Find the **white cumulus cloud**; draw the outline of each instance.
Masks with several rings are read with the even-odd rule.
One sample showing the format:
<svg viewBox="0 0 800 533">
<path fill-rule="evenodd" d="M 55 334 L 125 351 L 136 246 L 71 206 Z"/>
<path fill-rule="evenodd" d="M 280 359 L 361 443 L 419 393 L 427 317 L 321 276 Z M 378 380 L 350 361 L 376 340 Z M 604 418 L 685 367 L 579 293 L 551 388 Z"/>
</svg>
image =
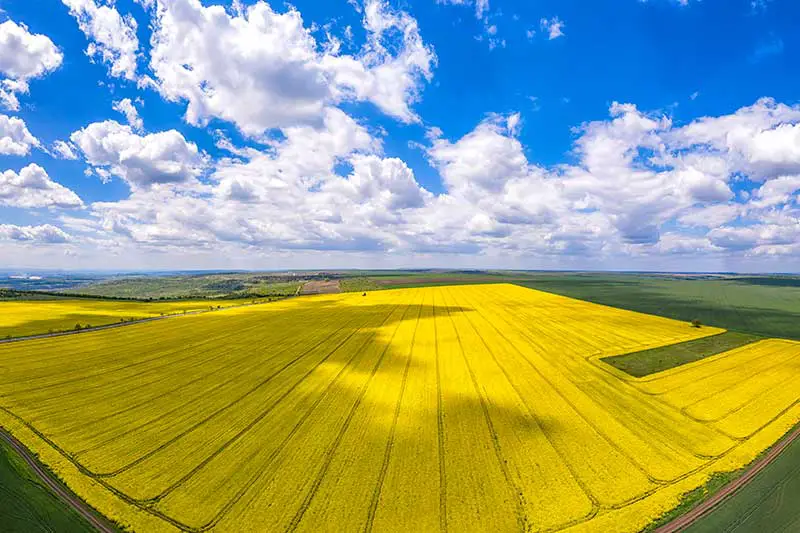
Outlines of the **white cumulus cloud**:
<svg viewBox="0 0 800 533">
<path fill-rule="evenodd" d="M 565 24 L 557 17 L 553 17 L 549 19 L 543 17 L 540 21 L 540 28 L 547 33 L 549 40 L 553 40 L 558 38 L 564 36 L 564 31 Z"/>
<path fill-rule="evenodd" d="M 19 118 L 0 114 L 0 154 L 23 156 L 28 154 L 32 147 L 36 147 L 40 146 L 39 140 L 30 133 L 24 121 Z"/>
<path fill-rule="evenodd" d="M 41 208 L 45 207 L 74 208 L 82 207 L 84 202 L 71 190 L 58 183 L 52 181 L 44 169 L 36 164 L 30 164 L 23 168 L 18 173 L 12 170 L 7 170 L 0 174 L 0 204 L 7 206 L 26 208 Z"/>
<path fill-rule="evenodd" d="M 51 155 L 59 159 L 72 160 L 79 159 L 75 151 L 74 147 L 67 142 L 60 140 L 56 140 L 53 144 L 51 148 Z"/>
<path fill-rule="evenodd" d="M 7 20 L 0 24 L 0 72 L 5 78 L 0 81 L 0 104 L 10 109 L 15 110 L 19 109 L 18 93 L 28 93 L 28 82 L 32 79 L 41 77 L 58 68 L 62 63 L 63 55 L 47 35 L 31 33 L 24 24 L 18 24 L 12 20 Z"/>
<path fill-rule="evenodd" d="M 114 121 L 108 121 L 94 123 L 72 134 L 69 140 L 79 148 L 87 162 L 102 176 L 115 175 L 123 179 L 133 188 L 146 188 L 154 186 L 170 184 L 186 184 L 194 181 L 202 172 L 206 164 L 205 158 L 194 143 L 188 142 L 176 129 L 145 135 L 136 134 L 130 127 Z"/>
<path fill-rule="evenodd" d="M 205 6 L 197 0 L 158 0 L 154 5 L 154 28 L 150 63 L 158 90 L 167 100 L 187 102 L 186 120 L 194 125 L 203 124 L 213 117 L 235 123 L 243 132 L 256 136 L 269 129 L 291 126 L 301 123 L 319 123 L 326 107 L 348 99 L 372 102 L 386 113 L 405 121 L 417 120 L 409 106 L 417 99 L 421 81 L 430 79 L 435 57 L 432 50 L 423 43 L 415 20 L 405 12 L 391 10 L 384 1 L 367 0 L 363 10 L 367 41 L 357 56 L 343 55 L 319 45 L 304 24 L 300 14 L 294 7 L 278 14 L 267 2 L 259 1 L 230 13 L 221 6 Z"/>
<path fill-rule="evenodd" d="M 112 2 L 107 5 L 99 4 L 94 0 L 62 0 L 78 23 L 79 27 L 90 42 L 86 51 L 87 55 L 92 58 L 98 58 L 109 66 L 111 76 L 135 80 L 137 67 L 136 60 L 139 45 L 136 33 L 137 27 L 136 20 L 130 15 L 122 16 L 114 6 Z"/>
<path fill-rule="evenodd" d="M 137 110 L 130 98 L 125 98 L 121 100 L 113 102 L 113 109 L 121 113 L 125 116 L 128 123 L 134 130 L 139 131 L 143 130 L 143 121 L 139 115 Z"/>
<path fill-rule="evenodd" d="M 50 224 L 46 224 L 35 226 L 25 226 L 6 224 L 0 224 L 0 240 L 18 241 L 39 244 L 51 244 L 64 243 L 70 241 L 70 236 L 61 229 Z"/>
</svg>

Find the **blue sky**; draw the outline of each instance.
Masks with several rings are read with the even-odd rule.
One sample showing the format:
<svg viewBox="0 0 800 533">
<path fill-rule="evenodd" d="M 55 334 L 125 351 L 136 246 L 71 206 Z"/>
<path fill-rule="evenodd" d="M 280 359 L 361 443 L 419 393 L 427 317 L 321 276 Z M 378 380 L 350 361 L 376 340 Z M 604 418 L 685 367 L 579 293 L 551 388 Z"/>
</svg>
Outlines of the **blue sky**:
<svg viewBox="0 0 800 533">
<path fill-rule="evenodd" d="M 47 7 L 24 0 L 4 0 L 0 9 L 0 262 L 8 268 L 254 268 L 425 267 L 797 271 L 800 264 L 800 74 L 796 68 L 800 6 L 790 1 L 640 0 L 514 2 L 499 0 L 339 0 L 284 3 L 181 0 L 47 0 Z"/>
</svg>

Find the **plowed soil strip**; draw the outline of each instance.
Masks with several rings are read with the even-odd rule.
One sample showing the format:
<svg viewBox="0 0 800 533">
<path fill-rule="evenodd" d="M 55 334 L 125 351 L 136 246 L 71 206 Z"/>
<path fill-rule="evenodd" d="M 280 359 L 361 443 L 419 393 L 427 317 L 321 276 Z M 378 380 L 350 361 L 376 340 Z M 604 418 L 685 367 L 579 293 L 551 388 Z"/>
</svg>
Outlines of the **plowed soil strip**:
<svg viewBox="0 0 800 533">
<path fill-rule="evenodd" d="M 676 533 L 687 528 L 695 522 L 712 511 L 720 504 L 739 490 L 755 477 L 774 460 L 795 440 L 800 437 L 800 427 L 798 427 L 751 467 L 748 472 L 727 485 L 713 496 L 682 516 L 657 529 L 653 533 Z"/>
</svg>

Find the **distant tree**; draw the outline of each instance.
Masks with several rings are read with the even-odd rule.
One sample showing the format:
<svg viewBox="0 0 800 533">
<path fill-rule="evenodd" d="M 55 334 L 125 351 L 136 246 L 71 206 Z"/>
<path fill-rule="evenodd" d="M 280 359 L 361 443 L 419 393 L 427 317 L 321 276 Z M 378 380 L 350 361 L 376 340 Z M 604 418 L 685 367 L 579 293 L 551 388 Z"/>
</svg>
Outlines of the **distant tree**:
<svg viewBox="0 0 800 533">
<path fill-rule="evenodd" d="M 361 296 L 365 296 L 368 294 L 365 292 L 361 294 L 363 295 Z"/>
<path fill-rule="evenodd" d="M 75 327 L 73 328 L 76 330 L 81 330 L 82 328 L 81 324 L 80 323 L 76 323 Z"/>
<path fill-rule="evenodd" d="M 699 328 L 702 326 L 702 322 L 698 319 L 693 319 L 691 322 L 692 327 Z"/>
</svg>

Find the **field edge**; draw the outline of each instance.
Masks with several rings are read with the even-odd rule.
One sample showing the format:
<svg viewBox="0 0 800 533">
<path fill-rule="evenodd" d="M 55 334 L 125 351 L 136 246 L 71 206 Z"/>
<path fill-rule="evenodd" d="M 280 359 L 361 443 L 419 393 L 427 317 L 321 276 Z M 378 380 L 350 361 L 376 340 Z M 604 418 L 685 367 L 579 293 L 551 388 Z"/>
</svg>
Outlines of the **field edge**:
<svg viewBox="0 0 800 533">
<path fill-rule="evenodd" d="M 0 406 L 0 431 L 4 431 L 23 446 L 37 462 L 43 466 L 46 472 L 52 474 L 52 479 L 65 488 L 99 517 L 111 524 L 119 531 L 175 532 L 179 530 L 168 523 L 124 501 L 95 480 L 81 473 L 77 465 L 64 453 L 51 445 L 15 415 Z"/>
<path fill-rule="evenodd" d="M 90 531 L 95 529 L 105 532 L 111 532 L 126 531 L 121 525 L 108 518 L 86 501 L 75 493 L 48 465 L 41 461 L 37 454 L 20 441 L 2 425 L 0 425 L 0 444 L 10 461 L 14 458 L 19 459 L 36 479 L 41 482 L 36 484 L 44 491 L 54 498 L 55 502 L 66 512 L 70 513 L 80 518 Z M 22 476 L 18 473 L 14 475 Z"/>
<path fill-rule="evenodd" d="M 601 357 L 600 361 L 626 373 L 630 377 L 640 379 L 699 361 L 734 350 L 767 338 L 761 336 L 727 330 L 720 333 L 715 333 L 705 336 L 669 345 L 611 356 Z"/>
<path fill-rule="evenodd" d="M 646 526 L 640 533 L 674 533 L 682 531 L 712 513 L 721 505 L 740 491 L 745 489 L 751 481 L 774 461 L 794 442 L 800 439 L 800 421 L 791 427 L 772 444 L 761 452 L 744 467 L 726 472 L 714 472 L 703 485 L 683 494 L 678 505 Z M 672 526 L 675 522 L 679 521 L 727 490 L 732 485 L 735 489 L 726 494 L 688 523 Z M 767 462 L 762 464 L 762 460 L 780 446 L 782 450 Z M 745 477 L 751 475 L 743 484 L 736 486 Z"/>
</svg>

